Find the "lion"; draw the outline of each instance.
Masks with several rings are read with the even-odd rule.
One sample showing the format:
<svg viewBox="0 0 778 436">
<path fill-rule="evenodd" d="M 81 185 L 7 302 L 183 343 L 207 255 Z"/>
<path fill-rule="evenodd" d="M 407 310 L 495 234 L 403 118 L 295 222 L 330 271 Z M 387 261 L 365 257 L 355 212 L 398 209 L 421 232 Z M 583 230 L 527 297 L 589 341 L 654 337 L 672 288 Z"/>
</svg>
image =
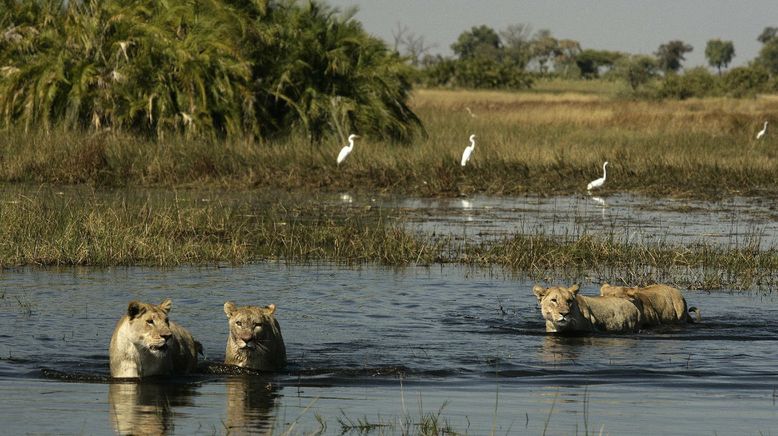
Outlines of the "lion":
<svg viewBox="0 0 778 436">
<path fill-rule="evenodd" d="M 568 288 L 562 287 L 556 287 L 544 288 L 538 285 L 533 286 L 533 292 L 536 296 L 540 305 L 543 317 L 546 321 L 546 331 L 554 333 L 624 332 L 636 332 L 640 323 L 640 313 L 637 307 L 627 299 L 615 297 L 590 297 L 577 294 L 580 287 L 576 284 Z"/>
<path fill-rule="evenodd" d="M 600 292 L 602 296 L 610 296 L 631 299 L 638 307 L 641 313 L 642 325 L 648 327 L 664 324 L 681 323 L 691 323 L 695 322 L 689 312 L 696 312 L 696 321 L 700 322 L 700 311 L 694 307 L 687 308 L 687 303 L 679 289 L 666 285 L 656 284 L 645 287 L 630 287 L 614 286 L 604 283 L 601 287 Z"/>
<path fill-rule="evenodd" d="M 265 307 L 251 306 L 236 307 L 233 302 L 227 301 L 224 305 L 224 311 L 228 319 L 229 334 L 226 349 L 225 364 L 234 365 L 265 371 L 274 371 L 282 369 L 286 364 L 286 350 L 278 321 L 274 317 L 276 307 L 273 303 Z"/>
<path fill-rule="evenodd" d="M 166 299 L 158 306 L 137 301 L 130 302 L 126 314 L 118 321 L 110 342 L 109 351 L 111 376 L 118 378 L 137 378 L 158 375 L 185 374 L 194 370 L 197 365 L 197 353 L 202 354 L 202 345 L 193 339 L 192 335 L 184 328 L 170 321 L 167 316 L 173 304 L 170 299 Z"/>
</svg>

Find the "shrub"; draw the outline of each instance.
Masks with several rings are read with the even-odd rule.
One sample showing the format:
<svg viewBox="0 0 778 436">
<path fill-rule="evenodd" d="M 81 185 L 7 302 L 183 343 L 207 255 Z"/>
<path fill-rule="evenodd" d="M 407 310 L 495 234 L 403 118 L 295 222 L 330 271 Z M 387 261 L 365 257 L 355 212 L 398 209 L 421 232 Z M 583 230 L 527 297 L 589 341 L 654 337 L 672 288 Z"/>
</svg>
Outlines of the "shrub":
<svg viewBox="0 0 778 436">
<path fill-rule="evenodd" d="M 735 97 L 741 97 L 753 95 L 764 90 L 769 80 L 769 74 L 763 68 L 756 66 L 747 66 L 743 67 L 738 67 L 730 69 L 723 77 L 723 89 L 726 94 Z"/>
</svg>

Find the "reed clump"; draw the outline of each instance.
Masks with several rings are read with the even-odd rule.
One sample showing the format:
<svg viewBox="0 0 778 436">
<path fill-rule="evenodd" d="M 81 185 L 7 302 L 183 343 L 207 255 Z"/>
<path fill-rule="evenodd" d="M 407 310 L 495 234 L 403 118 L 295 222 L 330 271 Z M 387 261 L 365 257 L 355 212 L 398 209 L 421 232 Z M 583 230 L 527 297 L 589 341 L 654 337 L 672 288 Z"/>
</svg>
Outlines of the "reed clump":
<svg viewBox="0 0 778 436">
<path fill-rule="evenodd" d="M 101 266 L 124 265 L 241 264 L 271 260 L 294 262 L 376 263 L 391 266 L 450 264 L 477 266 L 500 266 L 539 280 L 558 278 L 621 281 L 628 283 L 660 281 L 707 289 L 760 287 L 774 284 L 778 267 L 778 253 L 774 249 L 760 250 L 756 242 L 732 248 L 702 243 L 683 246 L 664 243 L 629 242 L 619 234 L 599 236 L 584 234 L 562 236 L 513 234 L 486 240 L 456 238 L 413 232 L 403 225 L 403 212 L 366 206 L 348 207 L 313 200 L 305 201 L 265 200 L 246 194 L 235 195 L 224 191 L 124 191 L 104 193 L 81 188 L 75 191 L 63 192 L 47 189 L 4 193 L 0 217 L 0 265 L 6 267 L 30 265 L 84 265 Z"/>
</svg>

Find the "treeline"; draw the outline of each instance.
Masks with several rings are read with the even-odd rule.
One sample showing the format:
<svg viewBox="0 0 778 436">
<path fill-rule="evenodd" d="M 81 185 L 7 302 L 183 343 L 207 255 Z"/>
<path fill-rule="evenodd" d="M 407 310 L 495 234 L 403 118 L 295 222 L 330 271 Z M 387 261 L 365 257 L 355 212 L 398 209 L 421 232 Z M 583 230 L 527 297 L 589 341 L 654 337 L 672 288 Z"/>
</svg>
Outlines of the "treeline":
<svg viewBox="0 0 778 436">
<path fill-rule="evenodd" d="M 407 141 L 423 130 L 420 120 L 408 106 L 412 68 L 382 41 L 366 33 L 359 22 L 318 1 L 250 0 L 0 0 L 0 127 L 49 128 L 60 125 L 70 128 L 121 129 L 156 138 L 169 133 L 215 137 L 242 137 L 265 138 L 299 132 L 315 142 L 334 132 L 342 136 L 353 130 L 387 140 Z"/>
<path fill-rule="evenodd" d="M 488 26 L 477 26 L 461 33 L 451 47 L 455 57 L 428 54 L 431 47 L 424 43 L 424 39 L 401 25 L 394 33 L 394 47 L 411 61 L 417 69 L 416 79 L 421 85 L 439 87 L 493 88 L 514 89 L 528 88 L 539 78 L 593 79 L 622 80 L 627 84 L 631 95 L 650 98 L 681 98 L 725 95 L 738 97 L 757 93 L 778 91 L 778 27 L 767 27 L 757 38 L 763 45 L 758 57 L 745 66 L 726 70 L 735 55 L 734 42 L 712 39 L 707 42 L 705 56 L 710 66 L 716 69 L 715 74 L 703 66 L 683 71 L 684 56 L 695 48 L 677 39 L 660 45 L 653 55 L 637 55 L 615 51 L 582 48 L 580 42 L 570 39 L 556 39 L 548 29 L 533 32 L 528 24 L 510 25 L 499 32 Z"/>
</svg>

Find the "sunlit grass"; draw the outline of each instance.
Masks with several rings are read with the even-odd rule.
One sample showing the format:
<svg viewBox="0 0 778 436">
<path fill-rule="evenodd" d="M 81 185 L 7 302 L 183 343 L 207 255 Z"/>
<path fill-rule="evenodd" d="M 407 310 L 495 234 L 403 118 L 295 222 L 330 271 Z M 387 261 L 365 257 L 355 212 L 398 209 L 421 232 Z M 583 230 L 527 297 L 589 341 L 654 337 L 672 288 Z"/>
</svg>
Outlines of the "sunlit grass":
<svg viewBox="0 0 778 436">
<path fill-rule="evenodd" d="M 392 192 L 420 196 L 452 196 L 480 192 L 495 195 L 533 194 L 547 195 L 583 192 L 588 181 L 600 176 L 602 161 L 610 160 L 609 177 L 603 192 L 635 192 L 651 195 L 709 196 L 778 194 L 778 135 L 770 133 L 758 142 L 754 136 L 766 119 L 778 124 L 778 98 L 734 99 L 725 98 L 662 102 L 621 100 L 606 92 L 576 92 L 577 87 L 594 85 L 572 85 L 569 92 L 525 92 L 416 90 L 412 104 L 425 123 L 427 136 L 409 145 L 388 144 L 366 135 L 358 139 L 353 152 L 339 168 L 334 160 L 345 141 L 333 138 L 314 146 L 303 136 L 294 136 L 263 142 L 248 140 L 210 141 L 178 136 L 153 141 L 117 132 L 80 132 L 56 130 L 28 132 L 12 131 L 0 136 L 0 181 L 140 187 L 220 186 L 235 189 L 261 189 Z M 457 164 L 471 132 L 478 136 L 471 163 L 464 169 Z"/>
</svg>

